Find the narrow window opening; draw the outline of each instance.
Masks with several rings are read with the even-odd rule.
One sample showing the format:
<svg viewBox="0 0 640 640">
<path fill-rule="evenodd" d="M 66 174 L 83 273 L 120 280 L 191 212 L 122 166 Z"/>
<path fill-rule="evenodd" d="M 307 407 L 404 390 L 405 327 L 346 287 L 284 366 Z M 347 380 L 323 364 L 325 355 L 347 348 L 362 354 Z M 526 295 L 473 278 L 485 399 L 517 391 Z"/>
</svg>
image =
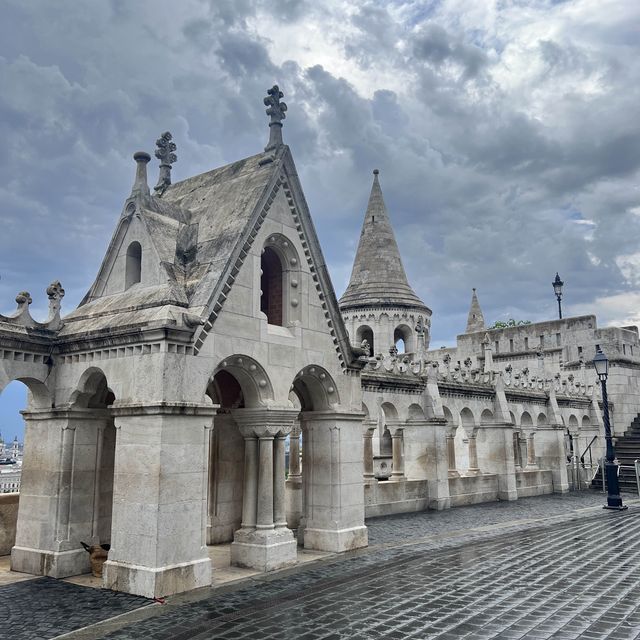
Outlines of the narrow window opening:
<svg viewBox="0 0 640 640">
<path fill-rule="evenodd" d="M 495 353 L 497 354 L 499 351 L 499 341 L 495 341 Z"/>
<path fill-rule="evenodd" d="M 140 243 L 134 240 L 129 246 L 126 254 L 125 277 L 125 289 L 129 288 L 135 284 L 141 282 L 141 271 L 142 249 Z"/>
<path fill-rule="evenodd" d="M 515 340 L 511 339 L 509 341 L 509 346 L 510 352 L 513 352 L 514 350 L 514 341 Z"/>
<path fill-rule="evenodd" d="M 623 344 L 623 354 L 626 355 L 626 346 L 627 345 Z"/>
<path fill-rule="evenodd" d="M 556 344 L 557 346 L 561 346 L 561 335 L 560 333 L 556 333 Z"/>
<path fill-rule="evenodd" d="M 529 341 L 528 337 L 525 337 L 524 340 L 524 346 L 525 350 L 528 350 L 529 348 Z"/>
<path fill-rule="evenodd" d="M 280 259 L 276 253 L 271 248 L 265 248 L 261 258 L 261 292 L 260 309 L 267 317 L 268 324 L 283 326 L 283 271 Z"/>
</svg>

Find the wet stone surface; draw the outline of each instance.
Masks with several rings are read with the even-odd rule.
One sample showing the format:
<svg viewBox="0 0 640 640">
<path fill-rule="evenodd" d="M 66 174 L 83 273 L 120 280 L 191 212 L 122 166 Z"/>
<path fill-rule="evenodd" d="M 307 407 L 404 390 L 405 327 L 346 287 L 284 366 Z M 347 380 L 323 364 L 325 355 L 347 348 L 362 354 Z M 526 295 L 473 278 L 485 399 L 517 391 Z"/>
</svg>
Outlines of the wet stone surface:
<svg viewBox="0 0 640 640">
<path fill-rule="evenodd" d="M 125 613 L 149 604 L 148 600 L 131 595 L 89 588 L 67 583 L 51 578 L 44 577 L 0 587 L 0 637 L 12 640 L 41 640 L 48 639 L 93 623 Z"/>
</svg>

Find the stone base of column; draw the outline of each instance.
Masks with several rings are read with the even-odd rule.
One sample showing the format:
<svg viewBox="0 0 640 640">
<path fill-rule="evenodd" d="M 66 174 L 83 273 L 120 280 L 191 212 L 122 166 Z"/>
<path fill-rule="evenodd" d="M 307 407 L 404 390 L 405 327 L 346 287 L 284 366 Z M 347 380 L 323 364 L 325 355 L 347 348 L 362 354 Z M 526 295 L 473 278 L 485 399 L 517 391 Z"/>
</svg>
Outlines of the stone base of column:
<svg viewBox="0 0 640 640">
<path fill-rule="evenodd" d="M 440 511 L 449 509 L 451 506 L 451 501 L 450 497 L 436 497 L 432 498 L 430 497 L 428 501 L 428 509 Z"/>
<path fill-rule="evenodd" d="M 59 552 L 14 546 L 11 551 L 11 570 L 28 574 L 61 578 L 89 573 L 91 569 L 89 555 L 83 548 Z"/>
<path fill-rule="evenodd" d="M 285 483 L 285 509 L 287 526 L 291 529 L 297 529 L 299 524 L 302 513 L 302 478 L 299 476 L 288 478 Z"/>
<path fill-rule="evenodd" d="M 103 570 L 103 588 L 139 595 L 148 598 L 157 598 L 187 591 L 211 585 L 212 575 L 210 558 L 204 558 L 195 561 L 157 568 L 151 568 L 112 561 L 105 562 Z"/>
<path fill-rule="evenodd" d="M 396 474 L 392 473 L 391 477 L 389 478 L 388 482 L 399 482 L 407 480 L 403 473 Z"/>
<path fill-rule="evenodd" d="M 337 530 L 321 529 L 306 527 L 304 531 L 304 548 L 332 552 L 341 552 L 353 550 L 368 546 L 368 534 L 367 527 L 363 525 L 351 528 Z"/>
<path fill-rule="evenodd" d="M 529 463 L 525 466 L 524 470 L 527 471 L 535 471 L 539 470 L 539 468 L 537 464 L 533 463 Z"/>
<path fill-rule="evenodd" d="M 469 468 L 466 473 L 467 476 L 477 476 L 482 475 L 481 469 L 477 468 Z"/>
<path fill-rule="evenodd" d="M 283 568 L 297 563 L 297 544 L 290 529 L 284 528 L 269 530 L 245 530 L 241 529 L 235 532 L 234 540 L 231 546 L 231 564 L 237 566 L 259 570 L 265 572 Z"/>
<path fill-rule="evenodd" d="M 460 477 L 460 473 L 456 470 L 455 469 L 451 469 L 449 470 L 448 471 L 448 477 L 451 478 L 455 478 Z"/>
</svg>

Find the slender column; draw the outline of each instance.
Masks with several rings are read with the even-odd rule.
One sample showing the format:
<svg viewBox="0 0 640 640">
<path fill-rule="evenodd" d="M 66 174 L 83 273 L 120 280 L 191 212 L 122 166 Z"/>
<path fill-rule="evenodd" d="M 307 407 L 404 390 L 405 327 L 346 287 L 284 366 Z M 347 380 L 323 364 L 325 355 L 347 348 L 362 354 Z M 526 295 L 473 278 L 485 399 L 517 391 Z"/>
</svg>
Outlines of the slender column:
<svg viewBox="0 0 640 640">
<path fill-rule="evenodd" d="M 518 434 L 518 436 L 520 445 L 519 449 L 520 455 L 519 465 L 520 463 L 521 468 L 525 468 L 527 464 L 528 456 L 528 452 L 527 439 L 526 435 L 522 432 Z"/>
<path fill-rule="evenodd" d="M 285 507 L 285 435 L 277 435 L 274 439 L 273 480 L 273 516 L 275 528 L 285 528 L 287 525 Z"/>
<path fill-rule="evenodd" d="M 403 429 L 396 429 L 392 434 L 392 471 L 391 480 L 404 480 L 404 468 L 402 451 L 403 441 Z"/>
<path fill-rule="evenodd" d="M 513 432 L 513 450 L 514 462 L 516 470 L 521 470 L 520 459 L 520 451 L 519 436 L 517 432 Z"/>
<path fill-rule="evenodd" d="M 370 482 L 374 479 L 373 456 L 373 437 L 376 427 L 375 421 L 364 421 L 364 428 L 363 438 L 364 450 L 364 458 L 363 463 L 364 471 L 363 475 L 365 482 Z"/>
<path fill-rule="evenodd" d="M 75 426 L 71 426 L 65 425 L 62 430 L 62 439 L 60 461 L 60 481 L 58 495 L 57 535 L 56 536 L 57 541 L 68 541 L 72 486 L 73 462 L 73 454 L 75 438 Z"/>
<path fill-rule="evenodd" d="M 289 479 L 297 479 L 301 477 L 300 452 L 300 441 L 299 439 L 301 430 L 299 425 L 292 428 L 290 436 L 289 461 Z"/>
<path fill-rule="evenodd" d="M 446 436 L 447 455 L 448 461 L 448 477 L 458 477 L 459 473 L 456 468 L 455 445 L 455 435 L 449 432 Z"/>
<path fill-rule="evenodd" d="M 256 525 L 256 529 L 274 529 L 274 522 L 273 459 L 273 450 L 274 440 L 273 436 L 262 436 L 258 438 L 259 446 L 258 500 Z"/>
<path fill-rule="evenodd" d="M 469 466 L 468 473 L 471 475 L 480 475 L 480 470 L 478 466 L 477 449 L 476 434 L 474 433 L 468 435 L 469 461 Z"/>
<path fill-rule="evenodd" d="M 258 478 L 257 474 L 258 462 L 258 441 L 256 436 L 245 436 L 244 478 L 243 491 L 243 501 L 242 520 L 241 527 L 244 529 L 250 529 L 255 528 L 256 524 L 257 497 L 258 489 Z"/>
<path fill-rule="evenodd" d="M 536 455 L 535 450 L 534 439 L 535 435 L 533 432 L 529 434 L 528 440 L 527 453 L 528 454 L 527 461 L 527 467 L 532 468 L 536 468 L 537 466 Z"/>
<path fill-rule="evenodd" d="M 96 445 L 94 484 L 93 514 L 92 517 L 92 543 L 99 542 L 99 516 L 100 510 L 101 488 L 102 455 L 104 438 L 104 430 L 105 426 L 102 424 L 98 426 L 96 436 L 97 440 Z"/>
</svg>

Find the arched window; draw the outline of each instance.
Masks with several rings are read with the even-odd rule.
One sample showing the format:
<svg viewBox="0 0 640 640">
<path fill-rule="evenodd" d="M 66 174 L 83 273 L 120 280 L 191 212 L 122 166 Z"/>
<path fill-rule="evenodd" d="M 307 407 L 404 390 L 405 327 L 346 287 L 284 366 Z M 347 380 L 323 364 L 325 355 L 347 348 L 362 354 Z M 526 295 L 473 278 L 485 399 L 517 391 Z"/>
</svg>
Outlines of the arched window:
<svg viewBox="0 0 640 640">
<path fill-rule="evenodd" d="M 368 325 L 363 325 L 357 329 L 356 334 L 356 344 L 353 346 L 360 346 L 365 339 L 368 343 L 369 347 L 369 353 L 368 355 L 372 356 L 375 354 L 374 347 L 374 341 L 373 330 Z"/>
<path fill-rule="evenodd" d="M 125 278 L 125 289 L 129 288 L 133 285 L 141 281 L 141 272 L 142 250 L 140 243 L 134 240 L 128 247 L 126 255 Z"/>
<path fill-rule="evenodd" d="M 399 325 L 394 331 L 394 343 L 399 353 L 412 352 L 413 350 L 413 346 L 411 342 L 412 332 L 410 328 L 406 325 Z"/>
<path fill-rule="evenodd" d="M 260 309 L 267 317 L 268 324 L 283 326 L 283 270 L 281 261 L 278 255 L 273 249 L 266 247 L 263 252 L 261 258 L 261 292 Z"/>
</svg>

